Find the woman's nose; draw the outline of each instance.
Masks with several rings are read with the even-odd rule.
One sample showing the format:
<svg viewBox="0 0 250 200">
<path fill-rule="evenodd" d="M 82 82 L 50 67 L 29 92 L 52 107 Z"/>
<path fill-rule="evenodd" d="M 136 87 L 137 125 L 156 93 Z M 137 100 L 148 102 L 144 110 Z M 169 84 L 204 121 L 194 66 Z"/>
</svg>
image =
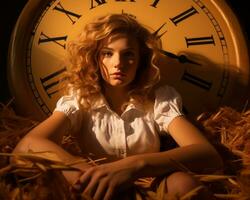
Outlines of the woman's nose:
<svg viewBox="0 0 250 200">
<path fill-rule="evenodd" d="M 114 56 L 114 60 L 113 64 L 115 68 L 119 68 L 122 67 L 122 56 L 119 54 L 118 54 Z"/>
</svg>

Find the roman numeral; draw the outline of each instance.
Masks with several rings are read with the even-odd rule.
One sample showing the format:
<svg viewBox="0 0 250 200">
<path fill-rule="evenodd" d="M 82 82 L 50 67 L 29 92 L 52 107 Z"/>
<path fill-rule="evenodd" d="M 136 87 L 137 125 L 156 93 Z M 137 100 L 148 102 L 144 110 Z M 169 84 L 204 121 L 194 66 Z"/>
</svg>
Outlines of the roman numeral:
<svg viewBox="0 0 250 200">
<path fill-rule="evenodd" d="M 215 42 L 212 34 L 211 36 L 205 37 L 189 38 L 187 38 L 185 37 L 187 47 L 195 45 L 206 45 L 211 44 L 215 45 Z"/>
<path fill-rule="evenodd" d="M 65 49 L 66 43 L 64 42 L 58 42 L 61 41 L 66 41 L 67 37 L 68 36 L 56 37 L 51 38 L 53 37 L 48 37 L 47 35 L 42 32 L 41 32 L 38 43 L 40 45 L 42 43 L 54 42 L 56 44 L 60 46 Z"/>
<path fill-rule="evenodd" d="M 182 80 L 186 81 L 192 84 L 208 91 L 209 90 L 211 89 L 212 85 L 212 83 L 208 81 L 202 79 L 202 78 L 195 76 L 191 74 L 186 71 L 185 71 L 182 77 Z"/>
<path fill-rule="evenodd" d="M 167 31 L 162 32 L 164 33 L 159 34 L 160 31 L 166 24 L 167 23 L 163 23 L 154 33 L 153 31 L 153 35 L 159 38 L 161 38 Z"/>
<path fill-rule="evenodd" d="M 106 0 L 91 0 L 91 5 L 90 9 L 96 8 L 96 7 L 104 4 L 107 3 Z M 99 4 L 95 6 L 94 4 L 96 3 Z"/>
<path fill-rule="evenodd" d="M 73 20 L 73 17 L 78 19 L 82 16 L 78 14 L 77 14 L 65 9 L 64 8 L 60 2 L 52 9 L 63 13 L 64 13 L 69 19 L 72 23 L 73 24 L 77 21 Z"/>
<path fill-rule="evenodd" d="M 57 88 L 58 85 L 60 80 L 60 74 L 62 74 L 65 70 L 66 72 L 66 67 L 65 67 L 61 69 L 52 73 L 47 76 L 43 78 L 40 78 L 40 80 L 44 89 L 49 97 L 50 99 L 52 95 L 53 95 L 59 91 Z"/>
<path fill-rule="evenodd" d="M 193 7 L 191 7 L 191 8 L 183 12 L 172 18 L 169 19 L 176 25 L 186 19 L 194 15 L 194 14 L 198 14 L 197 10 Z"/>
<path fill-rule="evenodd" d="M 156 8 L 158 3 L 159 3 L 160 0 L 154 0 L 154 1 L 150 6 L 154 7 L 155 8 Z"/>
</svg>

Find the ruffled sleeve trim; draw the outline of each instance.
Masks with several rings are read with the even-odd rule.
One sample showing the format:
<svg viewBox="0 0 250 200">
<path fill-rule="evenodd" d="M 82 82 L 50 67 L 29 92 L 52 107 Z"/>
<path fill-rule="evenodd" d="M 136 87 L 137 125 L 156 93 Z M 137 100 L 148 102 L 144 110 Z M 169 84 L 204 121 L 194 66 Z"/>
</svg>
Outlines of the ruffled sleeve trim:
<svg viewBox="0 0 250 200">
<path fill-rule="evenodd" d="M 76 97 L 73 93 L 72 95 L 63 96 L 57 101 L 56 106 L 56 107 L 53 112 L 57 111 L 62 112 L 69 118 L 71 127 L 69 128 L 73 131 L 77 131 L 80 127 L 81 121 L 82 116 L 80 111 L 78 102 Z"/>
<path fill-rule="evenodd" d="M 179 116 L 183 115 L 182 110 L 182 101 L 181 97 L 177 91 L 172 87 L 167 85 L 166 85 L 159 88 L 155 91 L 155 95 L 154 114 L 154 119 L 160 132 L 162 132 L 166 130 L 173 119 Z"/>
</svg>

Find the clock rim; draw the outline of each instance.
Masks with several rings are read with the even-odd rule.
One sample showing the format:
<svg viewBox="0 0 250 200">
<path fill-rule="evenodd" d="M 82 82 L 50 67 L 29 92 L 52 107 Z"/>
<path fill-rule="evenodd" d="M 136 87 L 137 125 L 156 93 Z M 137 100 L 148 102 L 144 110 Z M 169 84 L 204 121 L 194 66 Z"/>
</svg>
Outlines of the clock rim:
<svg viewBox="0 0 250 200">
<path fill-rule="evenodd" d="M 53 2 L 55 0 L 40 0 L 36 1 L 28 1 L 25 5 L 20 14 L 17 20 L 11 35 L 10 41 L 8 49 L 7 68 L 7 77 L 10 93 L 14 98 L 14 103 L 15 111 L 20 115 L 27 116 L 31 116 L 37 120 L 42 120 L 47 117 L 40 109 L 36 102 L 34 95 L 31 89 L 26 89 L 31 87 L 28 82 L 27 72 L 25 74 L 26 68 L 24 71 L 23 67 L 16 67 L 19 66 L 26 66 L 26 49 L 35 24 L 46 6 Z M 33 105 L 27 109 L 25 106 L 28 102 Z M 18 88 L 15 86 L 18 85 Z"/>
<path fill-rule="evenodd" d="M 233 44 L 238 52 L 235 53 L 236 57 L 237 57 L 236 62 L 238 68 L 239 66 L 241 70 L 244 70 L 241 74 L 242 79 L 241 80 L 243 85 L 249 85 L 250 83 L 250 50 L 247 44 L 248 44 L 247 38 L 243 31 L 243 27 L 241 26 L 239 17 L 235 14 L 233 10 L 225 0 L 211 0 L 211 3 L 215 6 L 218 11 L 221 11 L 221 15 L 229 28 L 231 36 L 233 40 Z M 241 67 L 243 65 L 246 67 Z"/>
</svg>

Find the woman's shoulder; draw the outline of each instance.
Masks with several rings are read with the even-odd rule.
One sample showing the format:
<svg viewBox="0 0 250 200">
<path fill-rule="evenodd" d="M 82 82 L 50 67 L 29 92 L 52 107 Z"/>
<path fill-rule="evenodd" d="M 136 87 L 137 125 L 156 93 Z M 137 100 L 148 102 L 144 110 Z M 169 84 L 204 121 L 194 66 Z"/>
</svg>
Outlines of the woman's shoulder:
<svg viewBox="0 0 250 200">
<path fill-rule="evenodd" d="M 165 98 L 169 99 L 176 98 L 181 98 L 181 97 L 179 93 L 175 87 L 171 85 L 167 84 L 163 84 L 165 85 L 156 85 L 158 86 L 154 87 L 153 92 L 154 99 L 163 99 L 161 98 L 167 99 Z"/>
<path fill-rule="evenodd" d="M 165 92 L 163 91 L 168 92 L 173 91 L 177 91 L 175 87 L 171 85 L 167 84 L 163 84 L 165 85 L 160 85 L 155 88 L 155 93 L 160 92 L 158 91 L 162 91 Z"/>
<path fill-rule="evenodd" d="M 79 108 L 79 104 L 76 97 L 73 95 L 64 95 L 60 97 L 57 102 L 55 107 L 54 111 L 59 111 L 64 112 L 67 116 L 74 112 L 81 110 Z"/>
<path fill-rule="evenodd" d="M 54 109 L 53 113 L 57 111 L 58 112 L 64 113 L 69 119 L 70 121 L 70 126 L 72 131 L 74 131 L 78 130 L 79 124 L 81 123 L 82 117 L 82 110 L 80 106 L 79 102 L 77 99 L 77 94 L 73 92 L 71 92 L 71 93 L 63 95 L 59 98 Z"/>
<path fill-rule="evenodd" d="M 154 112 L 154 118 L 157 124 L 160 131 L 164 131 L 167 129 L 163 127 L 167 127 L 170 123 L 175 117 L 183 115 L 182 110 L 182 100 L 180 95 L 174 87 L 170 85 L 163 85 L 155 89 L 155 93 Z"/>
</svg>

